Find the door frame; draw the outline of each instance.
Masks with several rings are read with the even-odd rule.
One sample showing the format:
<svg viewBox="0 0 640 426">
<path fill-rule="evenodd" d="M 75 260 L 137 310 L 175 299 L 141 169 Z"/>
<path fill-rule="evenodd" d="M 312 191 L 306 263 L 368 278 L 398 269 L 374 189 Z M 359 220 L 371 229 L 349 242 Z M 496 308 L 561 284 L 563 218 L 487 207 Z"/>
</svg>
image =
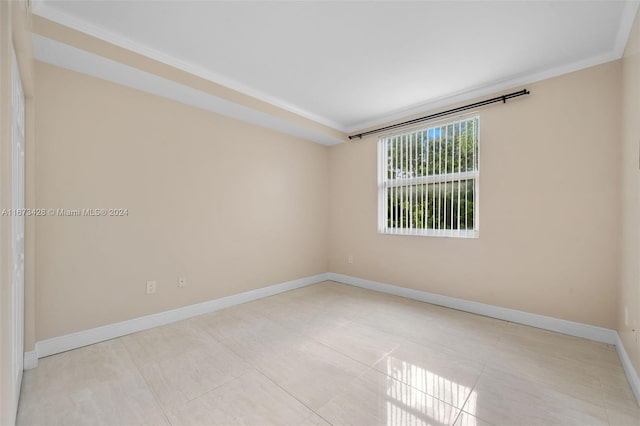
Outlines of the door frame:
<svg viewBox="0 0 640 426">
<path fill-rule="evenodd" d="M 17 412 L 18 407 L 24 364 L 24 247 L 25 225 L 24 207 L 25 195 L 25 97 L 15 51 L 12 47 L 12 133 L 11 144 L 12 158 L 11 207 L 13 211 L 12 218 L 12 270 L 11 283 L 13 323 L 12 332 L 12 379 L 14 387 L 14 408 Z"/>
</svg>

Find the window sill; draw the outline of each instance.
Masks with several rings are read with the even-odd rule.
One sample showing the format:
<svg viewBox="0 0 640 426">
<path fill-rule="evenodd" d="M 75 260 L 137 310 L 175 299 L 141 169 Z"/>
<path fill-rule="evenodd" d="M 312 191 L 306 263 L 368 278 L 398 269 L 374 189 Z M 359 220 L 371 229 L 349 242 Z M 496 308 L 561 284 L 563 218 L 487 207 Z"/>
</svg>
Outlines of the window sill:
<svg viewBox="0 0 640 426">
<path fill-rule="evenodd" d="M 378 231 L 379 234 L 390 235 L 416 236 L 431 237 L 459 238 L 468 239 L 479 239 L 479 230 L 431 230 L 403 229 L 390 229 L 386 228 Z"/>
</svg>

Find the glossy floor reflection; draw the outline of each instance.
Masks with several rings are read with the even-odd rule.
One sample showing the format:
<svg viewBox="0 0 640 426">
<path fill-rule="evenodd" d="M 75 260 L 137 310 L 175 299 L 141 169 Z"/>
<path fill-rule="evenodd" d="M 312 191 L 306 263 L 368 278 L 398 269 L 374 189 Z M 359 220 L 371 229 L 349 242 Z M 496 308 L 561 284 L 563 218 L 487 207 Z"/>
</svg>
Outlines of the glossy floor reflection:
<svg viewBox="0 0 640 426">
<path fill-rule="evenodd" d="M 326 282 L 187 320 L 41 359 L 38 368 L 25 372 L 18 416 L 18 425 L 270 425 L 456 425 L 460 426 L 509 425 L 640 425 L 640 409 L 635 401 L 613 346 L 483 317 L 332 282 Z"/>
</svg>

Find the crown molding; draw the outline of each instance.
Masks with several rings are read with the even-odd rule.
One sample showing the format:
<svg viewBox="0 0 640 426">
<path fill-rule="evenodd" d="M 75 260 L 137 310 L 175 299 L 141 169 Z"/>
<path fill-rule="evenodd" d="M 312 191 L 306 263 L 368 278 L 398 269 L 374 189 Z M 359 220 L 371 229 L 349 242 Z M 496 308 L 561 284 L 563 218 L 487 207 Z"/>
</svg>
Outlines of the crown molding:
<svg viewBox="0 0 640 426">
<path fill-rule="evenodd" d="M 446 95 L 433 100 L 396 111 L 387 115 L 355 124 L 348 127 L 345 133 L 354 134 L 370 128 L 389 124 L 393 122 L 440 108 L 447 107 L 457 103 L 468 101 L 483 96 L 511 89 L 584 69 L 621 58 L 612 51 L 558 67 L 493 82 L 487 85 L 481 85 L 458 92 Z"/>
<path fill-rule="evenodd" d="M 67 69 L 175 101 L 280 132 L 324 145 L 333 145 L 344 141 L 340 138 L 248 107 L 222 98 L 180 83 L 98 55 L 37 34 L 33 34 L 35 58 L 41 62 Z"/>
<path fill-rule="evenodd" d="M 243 84 L 231 78 L 213 72 L 196 64 L 182 60 L 112 32 L 103 28 L 99 27 L 60 11 L 50 6 L 46 0 L 38 0 L 33 2 L 33 13 L 41 17 L 120 47 L 213 82 L 295 114 L 340 131 L 344 132 L 344 126 L 334 121 L 311 112 L 271 95 Z"/>
</svg>

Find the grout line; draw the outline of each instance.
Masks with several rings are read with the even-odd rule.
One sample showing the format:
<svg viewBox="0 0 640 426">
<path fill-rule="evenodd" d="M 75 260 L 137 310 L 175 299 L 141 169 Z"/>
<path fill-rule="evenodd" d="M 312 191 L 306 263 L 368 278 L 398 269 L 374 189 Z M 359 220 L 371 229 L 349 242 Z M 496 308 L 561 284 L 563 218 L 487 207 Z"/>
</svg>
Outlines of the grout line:
<svg viewBox="0 0 640 426">
<path fill-rule="evenodd" d="M 124 346 L 139 374 L 149 389 L 157 403 L 163 416 L 171 426 L 174 426 L 167 416 L 167 412 L 172 410 L 168 407 L 167 407 L 161 402 L 159 397 L 140 370 L 138 364 L 126 344 L 122 341 L 122 345 Z M 242 376 L 246 374 L 246 372 L 242 372 L 241 374 L 219 384 L 197 396 L 190 399 L 185 397 L 186 401 L 179 404 L 172 404 L 172 408 L 178 405 L 185 405 L 207 394 L 216 390 L 221 387 L 238 379 Z M 206 334 L 220 344 L 226 349 L 228 349 L 225 345 L 205 330 L 203 330 Z M 192 319 L 186 319 L 168 325 L 178 324 L 185 321 L 189 321 Z M 119 340 L 126 336 L 124 336 L 112 340 Z M 144 330 L 133 334 L 141 333 L 148 330 Z"/>
<path fill-rule="evenodd" d="M 319 408 L 321 408 L 325 406 L 331 402 L 335 400 L 340 396 L 341 396 L 345 393 L 347 388 L 357 380 L 364 376 L 366 374 L 370 371 L 376 371 L 371 367 L 367 367 L 363 372 L 359 374 L 348 383 L 347 385 L 328 400 Z"/>
<path fill-rule="evenodd" d="M 210 332 L 209 327 L 204 326 L 205 332 L 211 336 L 211 337 L 237 356 L 244 362 L 252 368 L 256 372 L 264 377 L 269 381 L 289 395 L 310 411 L 310 412 L 315 414 L 324 420 L 331 425 L 333 424 L 330 422 L 310 407 L 308 406 L 285 388 L 266 375 L 255 363 L 248 360 L 244 357 L 237 351 L 231 347 L 226 344 L 225 342 L 220 340 Z M 263 318 L 275 323 L 277 325 L 281 325 L 266 317 L 259 312 L 253 312 Z M 309 417 L 307 416 L 305 419 Z"/>
<path fill-rule="evenodd" d="M 289 395 L 310 411 L 328 423 L 329 425 L 334 425 L 330 422 L 319 413 L 315 410 L 310 407 L 289 391 L 284 387 L 272 379 L 262 371 L 259 368 L 255 368 L 256 371 L 270 382 L 287 394 Z M 320 408 L 326 404 L 325 402 Z M 305 420 L 309 418 L 308 415 Z"/>
<path fill-rule="evenodd" d="M 486 363 L 483 362 L 481 371 L 474 383 L 467 397 L 462 405 L 454 423 L 459 419 L 463 412 L 471 415 L 475 417 L 478 417 L 474 414 L 469 413 L 465 411 L 464 410 L 464 409 L 466 405 L 483 375 L 485 372 L 486 367 Z"/>
<path fill-rule="evenodd" d="M 605 399 L 605 390 L 604 385 L 600 377 L 597 378 L 598 382 L 598 386 L 599 394 L 602 405 L 608 424 L 611 425 L 609 410 L 608 405 Z"/>
<path fill-rule="evenodd" d="M 458 412 L 454 420 L 451 424 L 451 425 L 455 425 L 455 424 L 458 420 L 462 414 L 463 412 L 463 410 L 462 409 L 458 409 L 457 408 Z"/>
<path fill-rule="evenodd" d="M 299 331 L 284 325 L 267 317 L 258 311 L 253 311 L 253 313 L 264 319 L 265 319 L 288 331 L 292 331 L 305 338 L 313 340 L 316 343 L 330 350 L 346 357 L 366 367 L 364 372 L 354 378 L 351 382 L 338 392 L 335 396 L 331 398 L 320 407 L 321 408 L 343 393 L 349 385 L 373 368 L 338 351 L 326 345 Z M 310 407 L 281 385 L 276 382 L 263 372 L 258 365 L 245 359 L 241 354 L 226 344 L 226 343 L 219 340 L 209 331 L 208 327 L 205 327 L 205 331 L 224 346 L 235 354 L 241 359 L 248 364 L 257 372 L 263 376 L 268 380 L 293 398 L 309 410 L 331 425 L 333 424 L 315 410 Z"/>
<path fill-rule="evenodd" d="M 303 331 L 298 330 L 291 326 L 280 322 L 266 316 L 262 312 L 254 311 L 254 313 L 264 319 L 273 323 L 278 326 L 291 332 L 293 332 L 305 338 L 313 340 L 316 343 L 330 350 L 346 357 L 353 361 L 358 363 L 368 368 L 376 364 L 369 365 L 342 352 L 334 347 L 330 346 L 323 342 L 318 340 L 312 336 Z M 341 325 L 337 327 L 342 327 L 345 325 Z M 349 320 L 348 322 L 354 322 Z"/>
<path fill-rule="evenodd" d="M 220 340 L 209 331 L 209 327 L 203 326 L 205 332 L 218 342 L 224 347 L 237 356 L 244 362 L 252 369 L 264 377 L 269 381 L 289 395 L 310 411 L 310 412 L 315 414 L 331 425 L 333 424 L 330 422 L 310 407 L 300 400 L 294 395 L 290 393 L 287 389 L 277 383 L 269 377 L 254 363 L 249 361 L 238 352 L 229 346 L 224 342 Z M 257 312 L 255 313 L 259 315 L 264 318 L 265 318 Z M 306 416 L 304 420 L 305 420 L 310 416 Z M 236 380 L 237 378 L 233 379 Z"/>
<path fill-rule="evenodd" d="M 165 412 L 164 409 L 161 408 L 163 418 L 164 418 L 169 426 L 174 426 L 172 422 L 170 421 Z"/>
<path fill-rule="evenodd" d="M 174 426 L 170 421 L 166 415 L 165 410 L 158 396 L 152 387 L 148 382 L 146 378 L 142 373 L 133 355 L 124 341 L 122 337 L 117 338 L 112 340 L 120 340 L 121 344 L 124 348 L 136 370 L 141 379 L 143 380 L 149 391 L 151 393 L 162 416 L 167 422 L 170 426 Z"/>
</svg>

